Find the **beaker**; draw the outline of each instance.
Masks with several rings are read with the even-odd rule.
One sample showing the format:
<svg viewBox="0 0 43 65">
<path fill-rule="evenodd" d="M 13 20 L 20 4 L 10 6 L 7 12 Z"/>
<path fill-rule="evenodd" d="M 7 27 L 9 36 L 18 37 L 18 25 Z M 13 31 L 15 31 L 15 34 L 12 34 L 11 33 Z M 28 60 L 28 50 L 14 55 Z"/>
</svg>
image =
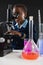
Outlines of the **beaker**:
<svg viewBox="0 0 43 65">
<path fill-rule="evenodd" d="M 41 23 L 41 15 L 40 10 L 38 10 L 38 14 L 39 26 L 39 37 L 37 42 L 38 48 L 39 46 L 39 51 L 40 55 L 43 55 L 43 23 Z"/>
<path fill-rule="evenodd" d="M 40 27 L 41 25 L 41 31 L 39 33 L 39 37 L 37 42 L 38 48 L 39 46 L 39 51 L 40 55 L 43 55 L 43 24 L 41 22 Z"/>
</svg>

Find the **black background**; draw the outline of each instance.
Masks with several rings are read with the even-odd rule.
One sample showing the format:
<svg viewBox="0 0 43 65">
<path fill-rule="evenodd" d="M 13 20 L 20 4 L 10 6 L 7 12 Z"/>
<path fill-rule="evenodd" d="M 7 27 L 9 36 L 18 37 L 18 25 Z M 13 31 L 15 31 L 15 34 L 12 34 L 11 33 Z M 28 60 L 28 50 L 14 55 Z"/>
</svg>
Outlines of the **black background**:
<svg viewBox="0 0 43 65">
<path fill-rule="evenodd" d="M 40 0 L 0 0 L 0 22 L 6 21 L 6 12 L 8 5 L 9 4 L 13 4 L 11 5 L 18 4 L 25 4 L 25 6 L 26 6 L 28 10 L 28 14 L 31 15 L 35 16 L 34 17 L 34 22 L 38 22 L 38 9 L 42 10 L 41 11 L 41 15 L 42 21 L 43 23 L 43 0 L 42 1 Z"/>
</svg>

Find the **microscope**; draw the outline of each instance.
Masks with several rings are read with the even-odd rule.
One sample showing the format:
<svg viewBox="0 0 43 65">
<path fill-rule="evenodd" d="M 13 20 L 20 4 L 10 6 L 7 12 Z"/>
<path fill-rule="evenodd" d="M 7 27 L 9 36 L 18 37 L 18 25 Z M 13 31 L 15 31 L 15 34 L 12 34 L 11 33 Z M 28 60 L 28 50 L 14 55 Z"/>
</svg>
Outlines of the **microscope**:
<svg viewBox="0 0 43 65">
<path fill-rule="evenodd" d="M 12 48 L 11 46 L 12 44 L 11 45 L 12 36 L 11 36 L 7 34 L 6 35 L 6 31 L 9 31 L 11 28 L 10 27 L 12 23 L 10 23 L 8 19 L 9 19 L 9 7 L 8 5 L 7 14 L 7 21 L 5 22 L 0 23 L 0 57 L 2 57 L 7 54 L 11 52 L 12 52 Z"/>
</svg>

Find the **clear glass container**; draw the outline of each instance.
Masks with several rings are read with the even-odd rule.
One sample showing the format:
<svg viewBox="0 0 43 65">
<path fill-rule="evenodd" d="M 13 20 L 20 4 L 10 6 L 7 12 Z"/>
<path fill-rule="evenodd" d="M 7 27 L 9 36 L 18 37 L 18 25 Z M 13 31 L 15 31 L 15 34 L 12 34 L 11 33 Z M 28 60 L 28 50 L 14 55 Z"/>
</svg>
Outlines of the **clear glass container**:
<svg viewBox="0 0 43 65">
<path fill-rule="evenodd" d="M 39 37 L 37 42 L 38 48 L 39 46 L 39 51 L 40 55 L 43 55 L 43 23 L 41 23 L 41 15 L 40 10 L 38 10 L 38 14 L 39 26 Z"/>
<path fill-rule="evenodd" d="M 37 42 L 38 48 L 39 46 L 39 51 L 40 55 L 43 55 L 43 24 L 39 24 L 41 25 L 41 31 L 39 33 L 39 37 Z"/>
<path fill-rule="evenodd" d="M 38 48 L 33 39 L 33 16 L 30 16 L 29 19 L 29 38 L 23 49 L 22 54 L 22 58 L 26 59 L 31 60 L 37 59 L 39 56 L 39 52 Z"/>
</svg>

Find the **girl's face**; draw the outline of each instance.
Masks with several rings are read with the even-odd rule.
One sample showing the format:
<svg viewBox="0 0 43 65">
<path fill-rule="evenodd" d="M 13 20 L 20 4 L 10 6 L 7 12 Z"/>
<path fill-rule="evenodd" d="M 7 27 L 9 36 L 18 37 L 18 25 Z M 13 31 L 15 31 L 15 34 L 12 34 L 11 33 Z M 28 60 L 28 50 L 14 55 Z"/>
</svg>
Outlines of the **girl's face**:
<svg viewBox="0 0 43 65">
<path fill-rule="evenodd" d="M 23 8 L 18 7 L 14 7 L 13 10 L 13 15 L 15 19 L 16 22 L 22 24 L 25 19 L 25 14 L 23 10 L 21 9 Z"/>
</svg>

